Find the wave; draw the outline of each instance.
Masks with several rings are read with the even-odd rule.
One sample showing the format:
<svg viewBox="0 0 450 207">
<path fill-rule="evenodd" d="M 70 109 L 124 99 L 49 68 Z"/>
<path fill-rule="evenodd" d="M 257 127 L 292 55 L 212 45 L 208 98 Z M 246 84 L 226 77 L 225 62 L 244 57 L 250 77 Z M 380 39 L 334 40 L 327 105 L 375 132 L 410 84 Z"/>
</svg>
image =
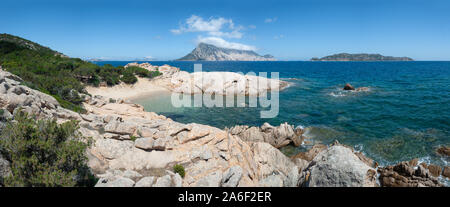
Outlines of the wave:
<svg viewBox="0 0 450 207">
<path fill-rule="evenodd" d="M 332 92 L 330 92 L 329 95 L 335 97 L 343 97 L 348 95 L 341 92 L 336 92 L 338 93 Z"/>
<path fill-rule="evenodd" d="M 303 79 L 299 78 L 280 78 L 280 80 L 288 80 L 299 81 L 303 81 Z"/>
<path fill-rule="evenodd" d="M 335 97 L 345 97 L 351 95 L 361 94 L 373 91 L 371 87 L 361 87 L 354 90 L 345 90 L 341 88 L 335 88 L 334 91 L 328 93 L 328 95 Z"/>
<path fill-rule="evenodd" d="M 357 152 L 363 152 L 364 148 L 364 145 L 362 144 L 357 144 L 354 146 L 354 150 Z"/>
</svg>

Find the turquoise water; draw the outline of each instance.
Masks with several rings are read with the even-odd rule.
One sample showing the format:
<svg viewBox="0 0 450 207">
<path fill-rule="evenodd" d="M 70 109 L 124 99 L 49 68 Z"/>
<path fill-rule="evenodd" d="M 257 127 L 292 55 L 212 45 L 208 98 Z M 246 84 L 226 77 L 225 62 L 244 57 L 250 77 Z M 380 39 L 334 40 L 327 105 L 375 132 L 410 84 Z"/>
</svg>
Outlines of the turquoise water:
<svg viewBox="0 0 450 207">
<path fill-rule="evenodd" d="M 170 94 L 160 94 L 133 100 L 144 106 L 146 110 L 162 114 L 180 122 L 187 123 L 193 122 L 211 125 L 221 128 L 242 124 L 258 126 L 266 122 L 275 125 L 286 122 L 307 127 L 307 136 L 316 142 L 330 143 L 337 139 L 340 142 L 354 147 L 384 165 L 415 158 L 445 166 L 447 161 L 435 155 L 435 148 L 440 145 L 450 144 L 450 62 L 202 62 L 204 71 L 263 72 L 280 72 L 280 77 L 294 84 L 280 93 L 280 111 L 277 117 L 270 119 L 259 119 L 260 108 L 237 107 L 231 108 L 197 108 L 191 107 L 175 108 L 170 105 Z M 150 62 L 154 65 L 169 64 L 191 72 L 195 62 Z M 347 82 L 357 87 L 370 87 L 370 92 L 347 92 L 340 90 Z M 304 147 L 294 148 L 290 147 L 282 150 L 289 154 L 304 150 Z M 124 65 L 128 62 L 101 62 L 97 64 Z"/>
</svg>

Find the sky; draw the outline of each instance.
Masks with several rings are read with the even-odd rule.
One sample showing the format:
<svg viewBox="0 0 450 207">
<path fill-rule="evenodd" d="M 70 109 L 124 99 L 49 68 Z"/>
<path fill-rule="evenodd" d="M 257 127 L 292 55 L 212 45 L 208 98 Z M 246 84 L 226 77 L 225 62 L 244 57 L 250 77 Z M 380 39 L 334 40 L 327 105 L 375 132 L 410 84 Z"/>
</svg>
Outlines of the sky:
<svg viewBox="0 0 450 207">
<path fill-rule="evenodd" d="M 218 1 L 199 1 L 195 0 L 183 1 L 144 1 L 130 0 L 124 1 L 68 0 L 52 1 L 0 0 L 0 33 L 7 33 L 19 36 L 49 47 L 72 57 L 89 58 L 100 58 L 112 60 L 130 60 L 138 58 L 152 58 L 156 60 L 171 60 L 179 58 L 191 52 L 200 41 L 228 48 L 254 50 L 261 55 L 270 54 L 279 60 L 308 60 L 313 57 L 321 57 L 337 53 L 378 53 L 391 56 L 407 56 L 417 60 L 450 60 L 450 1 L 446 0 L 335 0 L 298 0 L 294 1 L 278 0 L 252 1 L 240 0 Z"/>
</svg>

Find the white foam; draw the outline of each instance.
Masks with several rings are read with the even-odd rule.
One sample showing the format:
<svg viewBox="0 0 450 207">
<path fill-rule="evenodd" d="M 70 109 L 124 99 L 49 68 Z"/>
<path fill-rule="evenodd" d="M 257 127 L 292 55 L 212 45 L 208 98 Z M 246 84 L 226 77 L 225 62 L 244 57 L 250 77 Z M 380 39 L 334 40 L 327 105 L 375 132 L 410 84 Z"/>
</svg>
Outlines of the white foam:
<svg viewBox="0 0 450 207">
<path fill-rule="evenodd" d="M 334 97 L 342 97 L 347 95 L 341 92 L 336 93 L 332 92 L 331 92 L 328 94 Z"/>
<path fill-rule="evenodd" d="M 431 162 L 431 157 L 429 156 L 424 156 L 426 157 L 419 158 L 418 163 L 418 164 L 423 163 L 427 164 L 428 166 Z"/>
<path fill-rule="evenodd" d="M 441 160 L 445 165 L 446 166 L 450 165 L 449 164 L 448 159 L 447 157 L 443 157 L 443 156 L 440 158 Z"/>
<path fill-rule="evenodd" d="M 362 144 L 358 144 L 354 146 L 355 151 L 358 152 L 362 152 L 364 148 L 364 145 Z"/>
<path fill-rule="evenodd" d="M 303 130 L 305 130 L 303 134 L 303 136 L 304 136 L 309 139 L 312 139 L 316 136 L 311 134 L 310 135 L 311 129 L 311 127 L 307 127 Z"/>
<path fill-rule="evenodd" d="M 355 90 L 345 90 L 341 88 L 335 88 L 335 91 L 328 93 L 328 95 L 330 95 L 334 97 L 343 97 L 348 95 L 351 94 L 366 92 L 370 92 L 372 89 L 369 87 L 364 87 L 368 89 L 364 90 L 359 90 L 361 91 Z"/>
</svg>

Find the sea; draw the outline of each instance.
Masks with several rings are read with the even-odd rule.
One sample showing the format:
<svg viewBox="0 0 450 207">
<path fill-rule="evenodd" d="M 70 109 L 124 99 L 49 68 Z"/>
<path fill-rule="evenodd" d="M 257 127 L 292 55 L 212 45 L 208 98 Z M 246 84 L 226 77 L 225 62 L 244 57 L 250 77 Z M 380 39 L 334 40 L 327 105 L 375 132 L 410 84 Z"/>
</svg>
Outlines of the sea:
<svg viewBox="0 0 450 207">
<path fill-rule="evenodd" d="M 171 103 L 171 94 L 162 93 L 146 97 L 141 97 L 132 101 L 144 106 L 145 110 L 164 115 L 178 122 L 207 124 L 220 128 L 231 127 L 235 125 L 261 126 L 265 122 L 276 125 L 286 122 L 297 127 L 304 127 L 307 139 L 304 145 L 297 147 L 289 146 L 281 150 L 287 155 L 292 155 L 307 149 L 316 143 L 330 144 L 337 140 L 341 143 L 351 146 L 383 165 L 388 165 L 417 158 L 422 162 L 437 164 L 443 166 L 448 165 L 448 158 L 442 158 L 435 153 L 437 146 L 450 145 L 450 62 L 440 61 L 384 62 L 322 62 L 300 61 L 242 62 L 149 61 L 153 65 L 161 65 L 168 64 L 189 72 L 194 71 L 194 64 L 202 64 L 203 71 L 226 71 L 248 73 L 268 72 L 268 77 L 273 72 L 278 72 L 281 79 L 289 82 L 291 86 L 279 93 L 279 114 L 273 118 L 260 118 L 260 112 L 264 107 L 174 107 Z M 359 92 L 352 92 L 341 90 L 347 82 L 356 87 L 368 87 L 369 91 Z M 125 65 L 130 61 L 104 61 L 95 63 L 100 65 L 111 64 L 115 66 Z"/>
</svg>

